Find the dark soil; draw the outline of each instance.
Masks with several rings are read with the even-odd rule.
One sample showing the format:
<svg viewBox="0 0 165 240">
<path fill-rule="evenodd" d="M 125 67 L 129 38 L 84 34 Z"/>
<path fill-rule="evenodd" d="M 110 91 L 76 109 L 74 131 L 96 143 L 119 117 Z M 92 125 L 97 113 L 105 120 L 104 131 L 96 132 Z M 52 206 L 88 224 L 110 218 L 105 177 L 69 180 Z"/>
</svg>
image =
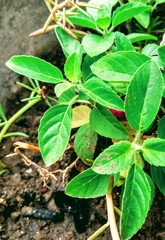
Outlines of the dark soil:
<svg viewBox="0 0 165 240">
<path fill-rule="evenodd" d="M 4 174 L 0 176 L 0 239 L 23 239 L 27 240 L 50 239 L 57 239 L 61 240 L 68 239 L 86 239 L 96 231 L 101 225 L 105 223 L 107 218 L 106 213 L 106 203 L 104 198 L 100 198 L 93 200 L 84 200 L 69 198 L 64 195 L 64 189 L 68 180 L 78 172 L 74 167 L 66 176 L 65 183 L 61 182 L 62 175 L 58 174 L 57 181 L 49 178 L 46 182 L 49 187 L 44 186 L 44 180 L 35 167 L 26 165 L 19 156 L 14 156 L 6 158 L 6 154 L 13 153 L 13 143 L 17 141 L 27 142 L 31 144 L 37 145 L 37 128 L 41 117 L 46 108 L 45 103 L 40 103 L 17 120 L 11 127 L 10 131 L 21 131 L 29 135 L 28 139 L 17 137 L 12 137 L 4 140 L 1 145 L 0 152 L 0 160 L 7 165 L 7 170 Z M 156 195 L 154 203 L 148 215 L 147 221 L 139 232 L 132 239 L 138 240 L 147 239 L 165 239 L 164 199 L 160 192 L 156 189 Z M 72 149 L 65 153 L 61 160 L 48 170 L 64 169 L 77 158 Z M 39 153 L 29 152 L 25 152 L 26 156 L 39 165 L 46 168 Z M 96 239 L 111 239 L 109 229 Z M 115 189 L 114 196 L 115 205 L 118 205 L 120 192 L 119 189 Z M 12 101 L 11 109 L 18 109 L 20 100 L 18 94 L 16 102 Z"/>
<path fill-rule="evenodd" d="M 27 142 L 34 145 L 38 145 L 37 138 L 37 130 L 40 119 L 47 108 L 47 106 L 43 101 L 26 113 L 15 122 L 10 129 L 10 131 L 21 131 L 29 135 L 29 138 L 15 137 L 4 139 L 0 147 L 0 159 L 6 166 L 6 172 L 0 176 L 0 240 L 5 239 L 39 240 L 43 239 L 54 240 L 67 240 L 72 239 L 85 240 L 90 236 L 107 221 L 105 197 L 101 198 L 85 200 L 70 198 L 63 193 L 68 180 L 77 174 L 79 169 L 84 168 L 78 161 L 78 167 L 74 168 L 66 175 L 65 182 L 62 183 L 62 174 L 57 174 L 57 180 L 50 178 L 47 179 L 43 178 L 36 167 L 27 164 L 18 156 L 13 156 L 6 158 L 6 155 L 13 153 L 13 143 L 18 141 Z M 141 230 L 131 239 L 136 240 L 148 240 L 165 239 L 165 218 L 164 197 L 156 188 L 156 193 L 155 200 L 146 221 Z M 64 154 L 64 155 L 58 163 L 46 169 L 53 171 L 60 169 L 64 169 L 72 163 L 76 158 L 75 152 L 71 149 Z M 25 97 L 27 93 L 20 90 L 13 100 L 8 103 L 9 108 L 8 117 L 17 111 L 21 106 L 21 98 Z M 31 151 L 25 151 L 26 156 L 39 166 L 46 168 L 41 157 L 40 153 L 35 153 Z M 113 197 L 115 206 L 119 206 L 120 189 L 115 189 Z M 109 228 L 96 239 L 111 240 Z M 119 218 L 116 215 L 118 223 Z"/>
</svg>

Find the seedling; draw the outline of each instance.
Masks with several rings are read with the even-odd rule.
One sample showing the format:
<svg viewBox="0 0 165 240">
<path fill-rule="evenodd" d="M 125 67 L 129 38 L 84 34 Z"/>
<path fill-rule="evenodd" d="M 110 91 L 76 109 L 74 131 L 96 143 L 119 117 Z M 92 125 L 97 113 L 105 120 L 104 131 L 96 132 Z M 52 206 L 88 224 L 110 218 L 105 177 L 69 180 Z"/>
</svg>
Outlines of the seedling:
<svg viewBox="0 0 165 240">
<path fill-rule="evenodd" d="M 86 6 L 86 12 L 82 11 L 76 6 L 72 14 L 68 13 L 64 17 L 70 25 L 74 24 L 89 28 L 91 32 L 80 37 L 80 32 L 73 32 L 77 37 L 72 36 L 73 30 L 62 27 L 60 23 L 55 26 L 55 32 L 66 58 L 64 69 L 65 77 L 58 68 L 43 60 L 32 56 L 14 56 L 7 62 L 7 66 L 16 72 L 24 75 L 31 79 L 53 84 L 57 103 L 49 108 L 41 119 L 38 133 L 39 147 L 45 163 L 48 167 L 57 162 L 64 153 L 72 134 L 72 129 L 77 129 L 74 142 L 74 149 L 77 155 L 89 168 L 72 179 L 66 187 L 66 193 L 72 197 L 87 198 L 94 198 L 106 195 L 108 218 L 107 223 L 96 232 L 89 239 L 94 239 L 109 226 L 113 240 L 131 238 L 141 227 L 144 223 L 154 198 L 155 183 L 161 192 L 165 193 L 164 181 L 165 175 L 165 119 L 164 115 L 165 109 L 164 103 L 165 89 L 164 78 L 165 56 L 165 46 L 154 43 L 144 45 L 136 45 L 142 41 L 157 41 L 157 37 L 148 34 L 132 32 L 127 35 L 118 31 L 121 24 L 125 24 L 128 28 L 129 22 L 134 17 L 143 28 L 147 28 L 153 7 L 140 2 L 130 2 L 120 6 L 116 5 L 119 1 L 111 1 L 105 0 L 100 3 L 93 0 L 89 2 L 90 7 Z M 111 139 L 113 144 L 104 149 L 98 156 L 94 157 L 99 135 Z M 113 201 L 112 197 L 113 189 L 122 184 L 121 206 L 120 210 L 113 206 Z M 51 11 L 51 18 L 56 11 L 51 9 L 52 4 L 56 10 L 59 2 L 46 1 Z M 115 220 L 114 209 L 120 216 L 120 225 L 118 230 Z M 64 1 L 61 6 L 65 14 L 65 8 L 75 1 Z M 115 117 L 124 116 L 124 121 Z M 155 1 L 156 6 L 161 1 Z M 47 29 L 50 22 L 48 20 Z"/>
</svg>

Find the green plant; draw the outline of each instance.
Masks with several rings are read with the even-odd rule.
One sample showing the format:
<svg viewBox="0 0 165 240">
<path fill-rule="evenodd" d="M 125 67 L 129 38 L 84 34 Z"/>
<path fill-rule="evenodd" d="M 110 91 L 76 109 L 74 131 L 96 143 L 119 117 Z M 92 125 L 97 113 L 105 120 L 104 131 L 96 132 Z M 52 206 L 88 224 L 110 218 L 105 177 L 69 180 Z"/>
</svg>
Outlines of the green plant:
<svg viewBox="0 0 165 240">
<path fill-rule="evenodd" d="M 69 28 L 61 27 L 61 12 L 57 12 L 60 21 L 56 21 L 55 31 L 65 56 L 64 74 L 57 68 L 45 61 L 32 56 L 14 56 L 7 62 L 7 66 L 16 72 L 36 80 L 55 85 L 56 104 L 48 109 L 41 120 L 38 132 L 39 147 L 46 165 L 49 166 L 57 162 L 64 152 L 69 142 L 73 127 L 77 130 L 74 142 L 74 149 L 78 156 L 89 168 L 70 181 L 66 188 L 66 193 L 72 197 L 93 198 L 106 195 L 108 215 L 108 222 L 88 239 L 95 239 L 109 224 L 113 240 L 120 239 L 115 220 L 114 209 L 120 216 L 120 231 L 121 239 L 129 239 L 140 229 L 145 220 L 154 198 L 154 181 L 161 192 L 165 193 L 164 183 L 165 169 L 165 119 L 164 115 L 165 79 L 164 75 L 165 59 L 165 46 L 152 43 L 146 44 L 140 48 L 132 44 L 144 40 L 158 40 L 155 36 L 142 33 L 130 33 L 126 35 L 118 31 L 121 24 L 126 24 L 129 30 L 130 20 L 133 16 L 144 27 L 148 27 L 152 5 L 146 5 L 149 1 L 144 4 L 139 1 L 134 1 L 114 7 L 119 2 L 105 0 L 99 5 L 94 1 L 90 1 L 85 12 L 77 7 L 64 15 L 70 25 L 74 24 L 90 28 L 91 32 L 80 37 L 81 31 L 74 31 Z M 106 148 L 94 159 L 94 155 L 98 139 L 98 135 L 112 139 L 113 144 Z M 112 198 L 113 188 L 122 185 L 121 210 L 114 208 Z M 75 1 L 64 1 L 61 10 Z M 119 115 L 123 117 L 125 112 L 125 122 L 115 118 Z M 46 1 L 50 8 L 52 1 Z M 81 44 L 77 39 L 83 38 Z M 52 19 L 52 15 L 46 26 Z M 150 166 L 151 174 L 148 169 Z M 131 135 L 133 130 L 133 138 Z"/>
</svg>

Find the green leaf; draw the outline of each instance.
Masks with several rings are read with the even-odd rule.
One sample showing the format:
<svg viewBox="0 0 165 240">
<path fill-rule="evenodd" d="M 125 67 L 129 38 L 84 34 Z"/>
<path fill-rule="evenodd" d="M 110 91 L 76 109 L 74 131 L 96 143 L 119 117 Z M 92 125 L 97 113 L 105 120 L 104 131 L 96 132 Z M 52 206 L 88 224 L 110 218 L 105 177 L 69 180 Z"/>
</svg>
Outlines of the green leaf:
<svg viewBox="0 0 165 240">
<path fill-rule="evenodd" d="M 59 97 L 66 91 L 76 86 L 68 82 L 64 82 L 66 83 L 60 83 L 55 86 L 55 93 L 57 97 Z"/>
<path fill-rule="evenodd" d="M 162 65 L 162 64 L 158 55 L 158 49 L 159 45 L 155 44 L 148 44 L 142 49 L 141 53 L 146 55 L 152 58 L 152 60 L 154 60 L 161 69 Z"/>
<path fill-rule="evenodd" d="M 97 105 L 97 107 L 93 108 L 90 115 L 90 122 L 93 130 L 97 132 L 100 135 L 106 137 L 118 139 L 124 139 L 128 137 L 128 133 L 127 132 L 123 126 L 113 115 L 107 108 Z"/>
<path fill-rule="evenodd" d="M 68 16 L 68 18 L 72 23 L 77 25 L 79 26 L 86 27 L 91 29 L 95 29 L 97 28 L 95 20 L 91 17 L 88 16 L 81 11 L 79 10 L 75 11 L 75 12 L 77 15 Z"/>
<path fill-rule="evenodd" d="M 120 7 L 119 7 L 113 12 L 112 21 L 112 26 L 115 27 L 124 22 L 136 16 L 136 15 L 145 11 L 148 11 L 152 9 L 152 7 L 144 4 L 135 2 L 136 3 L 129 3 L 125 4 Z"/>
<path fill-rule="evenodd" d="M 145 28 L 147 28 L 149 26 L 150 20 L 150 13 L 148 11 L 144 11 L 146 12 L 143 12 L 135 16 L 135 18 L 139 23 L 139 24 Z M 147 0 L 130 0 L 127 2 L 140 2 L 144 4 L 146 4 L 150 2 Z"/>
<path fill-rule="evenodd" d="M 118 110 L 123 110 L 124 103 L 123 102 L 119 96 L 105 83 L 101 80 L 96 77 L 94 77 L 85 82 L 84 86 L 82 87 L 82 91 L 92 99 L 101 105 L 102 105 L 106 107 Z"/>
<path fill-rule="evenodd" d="M 111 5 L 110 3 L 106 5 L 104 3 L 100 5 L 100 8 L 102 8 L 98 10 L 96 24 L 97 22 L 98 27 L 104 30 L 108 29 L 110 25 L 111 21 L 111 9 L 112 11 Z"/>
<path fill-rule="evenodd" d="M 151 57 L 156 54 L 157 54 L 157 51 L 158 45 L 154 43 L 153 44 L 149 44 L 145 45 L 141 52 L 141 53 L 146 55 L 147 56 Z"/>
<path fill-rule="evenodd" d="M 165 0 L 156 0 L 156 4 L 160 4 L 165 3 Z"/>
<path fill-rule="evenodd" d="M 142 146 L 142 152 L 144 159 L 152 165 L 159 166 L 165 166 L 165 139 L 155 138 L 152 138 L 145 140 Z"/>
<path fill-rule="evenodd" d="M 127 34 L 127 38 L 132 42 L 130 43 L 133 43 L 141 41 L 152 40 L 156 41 L 159 39 L 157 37 L 149 34 L 141 33 L 132 33 L 128 35 Z"/>
<path fill-rule="evenodd" d="M 85 105 L 79 105 L 81 106 L 77 106 L 73 108 L 72 109 L 72 128 L 76 128 L 81 126 L 89 122 L 89 117 L 91 110 L 92 109 Z"/>
<path fill-rule="evenodd" d="M 5 123 L 7 120 L 7 119 L 3 109 L 2 104 L 0 104 L 0 116 L 3 120 Z"/>
<path fill-rule="evenodd" d="M 133 151 L 131 145 L 131 143 L 127 141 L 121 141 L 112 145 L 106 149 L 95 159 L 92 169 L 96 172 L 100 174 L 114 174 L 120 172 L 125 169 L 126 169 L 131 166 L 133 159 Z"/>
<path fill-rule="evenodd" d="M 141 26 L 145 28 L 146 29 L 147 29 L 150 23 L 150 12 L 148 11 L 144 11 L 146 12 L 143 12 L 135 16 L 135 18 Z"/>
<path fill-rule="evenodd" d="M 114 33 L 108 33 L 104 38 L 98 35 L 94 34 L 88 34 L 83 38 L 82 43 L 83 46 L 86 53 L 91 57 L 97 56 L 98 55 L 104 52 L 110 48 L 110 47 L 113 43 L 114 37 Z"/>
<path fill-rule="evenodd" d="M 59 100 L 59 103 L 66 103 L 67 104 L 71 102 L 76 95 L 75 91 L 71 88 L 70 88 L 66 90 L 60 95 L 60 96 L 58 100 Z"/>
<path fill-rule="evenodd" d="M 138 68 L 150 58 L 142 54 L 141 54 L 134 52 L 121 51 L 121 52 L 112 53 L 107 55 L 103 57 L 93 64 L 92 63 L 91 69 L 94 74 L 98 77 L 105 80 L 110 82 L 114 81 L 119 82 L 125 82 L 123 81 L 129 82 L 132 78 L 133 75 Z"/>
<path fill-rule="evenodd" d="M 90 67 L 91 65 L 99 59 L 105 55 L 103 54 L 93 57 L 91 57 L 88 55 L 85 56 L 83 61 L 82 68 L 82 77 L 84 82 L 88 79 L 92 77 L 94 75 L 91 70 Z"/>
<path fill-rule="evenodd" d="M 56 35 L 60 44 L 65 55 L 67 57 L 73 53 L 76 52 L 80 58 L 81 61 L 82 57 L 82 56 L 84 52 L 83 48 L 79 41 L 78 41 L 74 39 L 69 35 L 60 27 L 56 27 L 55 30 Z"/>
<path fill-rule="evenodd" d="M 93 18 L 96 20 L 99 19 L 99 15 L 100 16 L 98 12 L 101 10 L 97 9 L 100 7 L 100 9 L 102 4 L 108 8 L 110 9 L 108 10 L 107 8 L 107 11 L 109 11 L 109 15 L 111 16 L 111 6 L 113 6 L 117 4 L 118 0 L 101 0 L 103 1 L 90 0 L 89 2 L 88 0 L 88 5 L 90 6 L 94 6 L 95 8 L 90 7 L 86 7 L 86 10 L 92 17 Z"/>
<path fill-rule="evenodd" d="M 154 181 L 161 192 L 165 195 L 165 167 L 158 167 L 151 165 L 151 174 Z"/>
<path fill-rule="evenodd" d="M 149 3 L 151 1 L 149 0 L 129 0 L 127 1 L 131 3 L 132 2 L 139 2 L 145 4 Z"/>
<path fill-rule="evenodd" d="M 15 56 L 11 58 L 10 59 L 6 64 L 8 67 L 14 71 L 27 77 L 49 83 L 56 83 L 63 82 L 63 77 L 62 73 L 58 68 L 47 62 L 43 60 L 36 57 L 30 56 L 25 56 L 21 55 L 19 56 Z"/>
<path fill-rule="evenodd" d="M 77 53 L 75 52 L 69 56 L 66 61 L 64 67 L 65 76 L 70 80 L 73 84 L 79 82 L 81 78 L 81 64 L 80 59 Z"/>
<path fill-rule="evenodd" d="M 143 131 L 143 132 L 148 129 L 154 120 L 156 116 L 159 109 L 162 97 L 163 89 L 163 79 L 160 70 L 157 65 L 154 61 L 149 61 L 145 63 L 135 72 L 135 73 L 131 82 L 128 88 L 128 89 L 125 101 L 125 106 L 126 116 L 129 123 L 132 127 L 133 128 L 138 131 L 139 130 Z M 154 105 L 153 103 L 151 99 L 154 99 Z"/>
<path fill-rule="evenodd" d="M 100 175 L 94 172 L 93 172 L 91 168 L 88 169 L 81 173 L 69 182 L 69 183 L 66 187 L 65 193 L 70 196 L 74 197 L 85 198 L 93 198 L 102 196 L 106 195 L 108 185 L 109 181 L 109 176 L 107 175 Z"/>
<path fill-rule="evenodd" d="M 91 128 L 90 124 L 88 123 L 80 127 L 76 134 L 76 136 L 74 142 L 74 149 L 76 153 L 85 164 L 90 165 L 91 165 L 93 157 L 95 150 L 95 149 L 97 142 L 98 137 L 97 136 L 96 132 L 94 132 Z"/>
<path fill-rule="evenodd" d="M 149 176 L 146 172 L 145 174 L 148 180 L 149 186 L 150 184 L 151 194 L 150 204 L 149 208 L 151 208 L 155 195 L 155 185 L 151 177 L 150 178 L 150 174 Z"/>
<path fill-rule="evenodd" d="M 147 177 L 143 171 L 139 166 L 133 165 L 132 166 L 129 171 L 125 184 L 124 191 L 122 199 L 122 211 L 120 221 L 120 230 L 122 239 L 130 239 L 141 227 L 145 221 L 148 212 L 150 207 L 151 197 L 151 190 L 149 182 Z"/>
<path fill-rule="evenodd" d="M 39 144 L 42 156 L 43 156 L 46 165 L 49 166 L 55 163 L 61 157 L 65 150 L 69 140 L 71 129 L 71 109 L 70 105 L 63 104 L 59 104 L 50 108 L 50 109 L 46 111 L 42 119 L 41 120 L 39 128 Z"/>
<path fill-rule="evenodd" d="M 165 45 L 161 46 L 158 48 L 158 54 L 162 64 L 163 64 L 164 67 L 165 65 Z"/>
<path fill-rule="evenodd" d="M 134 51 L 134 48 L 131 43 L 127 37 L 127 35 L 126 37 L 123 33 L 117 32 L 115 34 L 115 42 L 117 49 L 117 51 Z"/>
<path fill-rule="evenodd" d="M 159 139 L 160 138 L 165 139 L 165 116 L 164 116 L 159 120 L 158 124 L 158 128 L 157 131 Z"/>
</svg>

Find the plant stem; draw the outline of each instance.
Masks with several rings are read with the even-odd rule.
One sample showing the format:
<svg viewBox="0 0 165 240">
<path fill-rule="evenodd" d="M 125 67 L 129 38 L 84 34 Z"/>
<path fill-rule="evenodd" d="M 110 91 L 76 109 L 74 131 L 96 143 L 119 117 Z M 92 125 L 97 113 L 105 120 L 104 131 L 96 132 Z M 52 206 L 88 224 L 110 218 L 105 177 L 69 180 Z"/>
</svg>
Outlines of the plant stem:
<svg viewBox="0 0 165 240">
<path fill-rule="evenodd" d="M 106 197 L 107 207 L 108 217 L 108 221 L 110 226 L 110 230 L 112 237 L 113 240 L 120 240 L 119 234 L 116 223 L 115 215 L 114 211 L 114 207 L 113 203 L 112 194 L 107 194 Z"/>
<path fill-rule="evenodd" d="M 139 130 L 136 134 L 135 138 L 133 142 L 133 144 L 137 144 L 139 141 L 141 137 L 141 131 Z"/>
<path fill-rule="evenodd" d="M 101 227 L 91 236 L 86 240 L 93 240 L 97 237 L 109 226 L 109 222 L 108 222 Z"/>
<path fill-rule="evenodd" d="M 42 98 L 38 96 L 39 97 L 35 99 L 31 101 L 30 101 L 23 107 L 10 118 L 2 129 L 0 133 L 0 144 L 2 140 L 9 127 L 10 127 L 13 122 L 25 112 L 29 109 L 34 105 L 40 101 L 42 100 Z"/>
<path fill-rule="evenodd" d="M 165 108 L 161 106 L 162 107 L 160 107 L 163 113 L 165 114 Z"/>
</svg>

